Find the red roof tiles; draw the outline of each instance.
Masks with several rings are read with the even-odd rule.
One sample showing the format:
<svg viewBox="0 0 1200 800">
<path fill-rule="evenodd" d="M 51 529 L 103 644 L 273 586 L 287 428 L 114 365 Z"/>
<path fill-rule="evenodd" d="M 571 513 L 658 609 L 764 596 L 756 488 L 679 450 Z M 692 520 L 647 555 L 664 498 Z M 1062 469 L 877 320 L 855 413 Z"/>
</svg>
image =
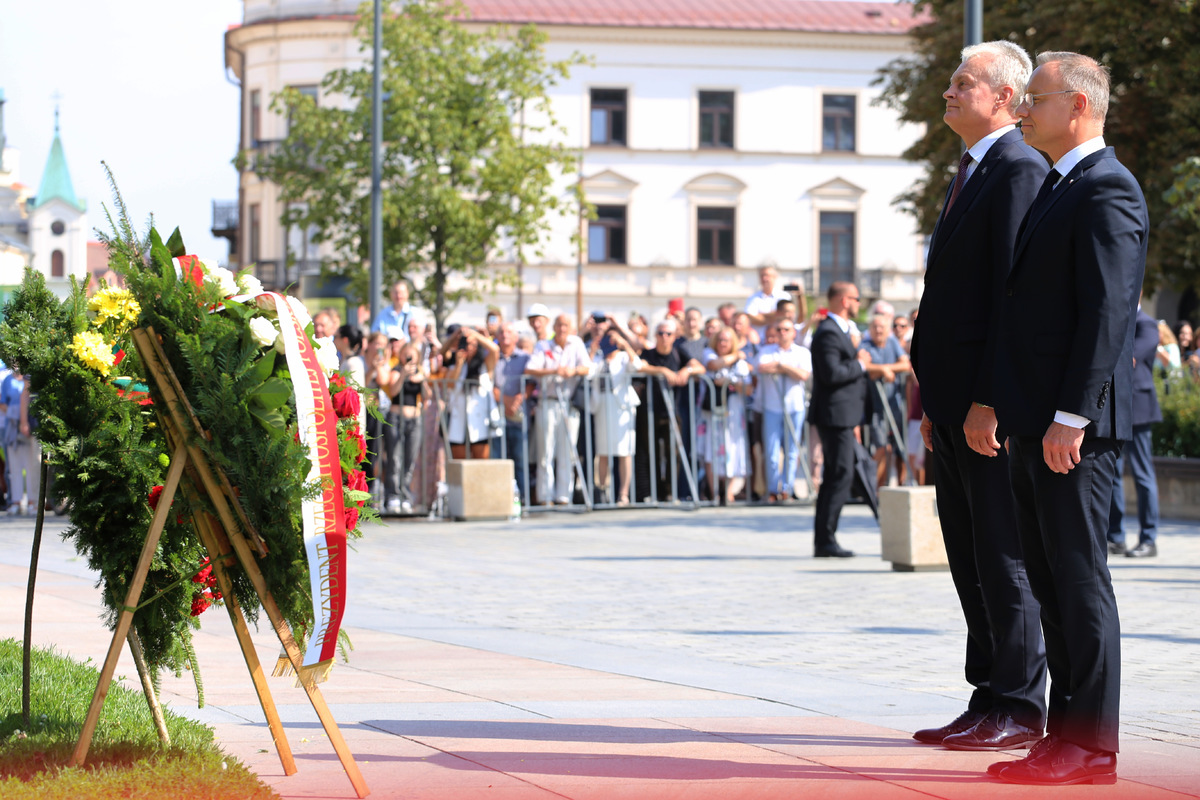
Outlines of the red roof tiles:
<svg viewBox="0 0 1200 800">
<path fill-rule="evenodd" d="M 913 5 L 908 2 L 839 2 L 835 0 L 464 0 L 473 21 L 492 23 L 587 26 L 726 29 L 882 34 L 901 34 L 929 20 L 928 14 L 913 17 Z"/>
</svg>

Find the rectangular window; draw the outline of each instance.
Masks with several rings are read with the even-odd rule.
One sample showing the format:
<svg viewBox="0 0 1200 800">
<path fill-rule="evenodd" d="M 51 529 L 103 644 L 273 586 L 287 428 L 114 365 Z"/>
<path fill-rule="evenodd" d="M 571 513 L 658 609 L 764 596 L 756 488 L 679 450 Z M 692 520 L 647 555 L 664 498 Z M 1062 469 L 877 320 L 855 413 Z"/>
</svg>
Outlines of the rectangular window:
<svg viewBox="0 0 1200 800">
<path fill-rule="evenodd" d="M 590 144 L 626 146 L 627 110 L 627 92 L 623 89 L 591 89 L 591 119 Z"/>
<path fill-rule="evenodd" d="M 256 147 L 262 137 L 261 132 L 261 90 L 253 90 L 250 92 L 249 107 L 249 133 L 250 147 Z"/>
<path fill-rule="evenodd" d="M 820 212 L 819 246 L 820 292 L 825 293 L 832 283 L 838 281 L 853 281 L 855 264 L 854 243 L 855 214 L 851 212 Z"/>
<path fill-rule="evenodd" d="M 735 209 L 727 207 L 700 207 L 697 216 L 697 264 L 734 265 L 734 235 Z"/>
<path fill-rule="evenodd" d="M 699 91 L 699 147 L 720 147 L 733 148 L 734 93 L 723 91 Z"/>
<path fill-rule="evenodd" d="M 312 99 L 314 105 L 318 104 L 319 90 L 318 85 L 297 85 L 289 87 L 297 91 L 304 96 Z M 291 116 L 289 112 L 288 125 L 288 130 L 290 131 L 292 124 Z"/>
<path fill-rule="evenodd" d="M 626 263 L 626 206 L 605 206 L 596 206 L 597 219 L 589 221 L 588 232 L 588 263 Z"/>
<path fill-rule="evenodd" d="M 856 99 L 854 95 L 824 95 L 823 100 L 823 151 L 855 151 L 855 129 Z"/>
</svg>

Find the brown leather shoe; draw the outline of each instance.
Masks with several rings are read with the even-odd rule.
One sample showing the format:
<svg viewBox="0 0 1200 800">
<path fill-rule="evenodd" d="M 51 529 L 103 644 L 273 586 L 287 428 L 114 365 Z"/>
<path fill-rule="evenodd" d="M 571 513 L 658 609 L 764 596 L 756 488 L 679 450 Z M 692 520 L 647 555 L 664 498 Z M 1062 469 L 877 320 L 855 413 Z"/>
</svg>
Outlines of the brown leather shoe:
<svg viewBox="0 0 1200 800">
<path fill-rule="evenodd" d="M 967 710 L 949 724 L 939 728 L 923 729 L 914 733 L 913 738 L 919 742 L 927 744 L 941 744 L 946 737 L 966 731 L 971 729 L 985 718 L 985 714 L 971 710 Z"/>
<path fill-rule="evenodd" d="M 1055 740 L 1053 735 L 1048 735 L 1034 744 L 1024 758 L 1013 761 L 1002 761 L 991 764 L 987 767 L 987 771 L 988 775 L 998 778 L 1002 770 L 1014 765 L 1025 763 L 1044 754 L 1052 747 Z"/>
<path fill-rule="evenodd" d="M 1028 748 L 1043 737 L 1043 731 L 1019 724 L 1008 714 L 1001 711 L 993 711 L 975 726 L 969 730 L 943 738 L 942 746 L 955 750 L 978 751 L 995 751 Z"/>
<path fill-rule="evenodd" d="M 1006 782 L 1025 785 L 1067 785 L 1089 783 L 1094 785 L 1115 783 L 1117 779 L 1116 772 L 1116 753 L 1090 750 L 1058 738 L 1045 753 L 1026 762 L 1015 763 L 1000 771 L 999 778 Z"/>
</svg>

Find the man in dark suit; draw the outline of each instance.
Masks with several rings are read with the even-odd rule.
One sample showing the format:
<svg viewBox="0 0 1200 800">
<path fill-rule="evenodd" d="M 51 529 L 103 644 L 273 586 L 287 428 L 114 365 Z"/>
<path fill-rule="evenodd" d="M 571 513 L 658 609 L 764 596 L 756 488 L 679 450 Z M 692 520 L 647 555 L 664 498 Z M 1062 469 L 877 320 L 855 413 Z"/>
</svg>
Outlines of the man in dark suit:
<svg viewBox="0 0 1200 800">
<path fill-rule="evenodd" d="M 856 440 L 854 430 L 862 421 L 868 389 L 867 368 L 871 357 L 864 351 L 859 351 L 852 339 L 853 319 L 858 313 L 860 302 L 858 289 L 850 282 L 834 282 L 827 292 L 828 316 L 818 325 L 811 342 L 814 384 L 810 415 L 817 429 L 824 452 L 824 472 L 815 507 L 814 536 L 814 557 L 853 557 L 853 552 L 841 547 L 836 540 L 836 532 L 841 510 L 850 494 L 854 479 L 855 450 Z"/>
<path fill-rule="evenodd" d="M 920 311 L 911 349 L 925 416 L 920 430 L 933 462 L 938 511 L 951 572 L 967 624 L 965 677 L 975 687 L 965 712 L 946 726 L 916 731 L 917 741 L 965 750 L 999 750 L 1027 747 L 1042 737 L 1046 714 L 1045 687 L 1046 662 L 1036 603 L 1029 587 L 1014 514 L 1003 431 L 997 429 L 993 395 L 991 354 L 996 340 L 995 315 L 1010 268 L 1017 231 L 1048 170 L 1045 159 L 1022 141 L 1015 113 L 1033 67 L 1027 54 L 1011 42 L 997 41 L 967 47 L 944 95 L 947 106 L 944 120 L 967 147 L 931 241 Z"/>
<path fill-rule="evenodd" d="M 1156 477 L 1152 460 L 1152 425 L 1163 420 L 1152 375 L 1159 338 L 1157 322 L 1139 308 L 1136 319 L 1133 348 L 1133 431 L 1131 443 L 1123 448 L 1122 455 L 1118 458 L 1109 518 L 1108 554 L 1139 558 L 1157 556 L 1156 539 L 1158 515 L 1158 495 Z M 1128 460 L 1137 495 L 1137 511 L 1139 523 L 1139 543 L 1127 551 L 1122 526 L 1124 512 L 1123 465 Z"/>
<path fill-rule="evenodd" d="M 1027 573 L 1040 605 L 1050 679 L 1047 736 L 1024 760 L 988 768 L 1005 781 L 1027 784 L 1110 783 L 1116 780 L 1120 683 L 1120 630 L 1116 602 L 1106 561 L 1109 504 L 1121 442 L 1132 437 L 1133 334 L 1136 308 L 1144 273 L 1149 225 L 1144 197 L 1134 177 L 1104 144 L 1102 133 L 1110 92 L 1108 71 L 1094 60 L 1074 53 L 1042 53 L 1018 110 L 1025 142 L 1047 154 L 1054 163 L 1020 230 L 1002 304 L 993 388 L 999 425 L 1009 433 L 1011 480 Z"/>
</svg>

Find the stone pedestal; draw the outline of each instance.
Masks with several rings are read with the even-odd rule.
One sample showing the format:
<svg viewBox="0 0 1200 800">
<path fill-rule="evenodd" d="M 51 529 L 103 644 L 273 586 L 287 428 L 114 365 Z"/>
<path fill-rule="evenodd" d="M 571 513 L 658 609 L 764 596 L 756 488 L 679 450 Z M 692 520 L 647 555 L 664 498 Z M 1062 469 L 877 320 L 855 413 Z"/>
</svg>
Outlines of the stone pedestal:
<svg viewBox="0 0 1200 800">
<path fill-rule="evenodd" d="M 477 520 L 506 519 L 510 516 L 513 505 L 513 462 L 507 459 L 451 459 L 446 462 L 446 480 L 448 488 L 448 511 L 451 518 L 462 520 Z"/>
<path fill-rule="evenodd" d="M 937 512 L 934 486 L 914 486 L 910 487 L 887 487 L 879 490 L 879 520 L 882 542 L 882 559 L 891 562 L 894 571 L 927 571 L 948 569 L 948 562 Z"/>
</svg>

